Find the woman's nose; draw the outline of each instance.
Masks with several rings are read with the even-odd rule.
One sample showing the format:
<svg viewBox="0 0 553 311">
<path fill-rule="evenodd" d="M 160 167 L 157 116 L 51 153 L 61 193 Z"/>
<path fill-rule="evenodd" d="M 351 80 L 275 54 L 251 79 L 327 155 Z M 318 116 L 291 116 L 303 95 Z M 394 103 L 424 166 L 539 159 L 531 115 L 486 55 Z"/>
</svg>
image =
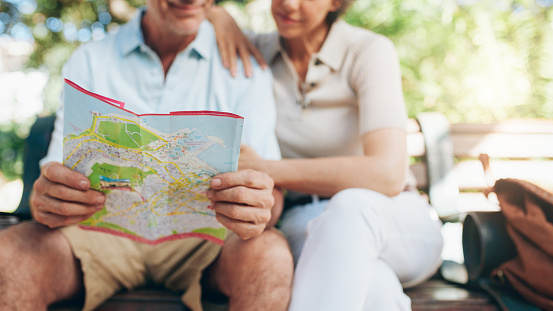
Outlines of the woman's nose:
<svg viewBox="0 0 553 311">
<path fill-rule="evenodd" d="M 282 5 L 287 9 L 296 9 L 298 8 L 300 3 L 303 0 L 282 0 Z"/>
</svg>

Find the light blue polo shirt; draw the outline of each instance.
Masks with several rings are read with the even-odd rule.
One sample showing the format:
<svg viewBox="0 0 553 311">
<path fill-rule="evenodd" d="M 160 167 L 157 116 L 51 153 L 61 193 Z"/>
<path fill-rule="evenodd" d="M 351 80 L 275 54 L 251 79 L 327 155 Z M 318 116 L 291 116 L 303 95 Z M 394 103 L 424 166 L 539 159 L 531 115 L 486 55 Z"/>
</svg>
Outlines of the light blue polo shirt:
<svg viewBox="0 0 553 311">
<path fill-rule="evenodd" d="M 233 78 L 228 70 L 224 68 L 217 48 L 213 26 L 205 20 L 201 25 L 196 38 L 189 46 L 177 55 L 165 77 L 162 64 L 156 53 L 145 44 L 141 28 L 141 19 L 146 9 L 141 9 L 135 18 L 121 27 L 117 33 L 108 35 L 101 41 L 87 43 L 78 48 L 66 63 L 62 71 L 63 76 L 90 91 L 125 103 L 125 108 L 138 114 L 151 113 L 168 113 L 172 111 L 197 110 L 210 110 L 230 112 L 243 116 L 244 120 L 242 143 L 252 146 L 265 159 L 281 159 L 275 134 L 276 113 L 272 85 L 272 76 L 268 70 L 263 71 L 253 59 L 254 69 L 253 78 L 245 78 L 241 62 L 237 77 Z M 55 127 L 47 157 L 41 160 L 41 165 L 50 161 L 62 162 L 63 120 L 63 105 L 57 110 Z"/>
</svg>

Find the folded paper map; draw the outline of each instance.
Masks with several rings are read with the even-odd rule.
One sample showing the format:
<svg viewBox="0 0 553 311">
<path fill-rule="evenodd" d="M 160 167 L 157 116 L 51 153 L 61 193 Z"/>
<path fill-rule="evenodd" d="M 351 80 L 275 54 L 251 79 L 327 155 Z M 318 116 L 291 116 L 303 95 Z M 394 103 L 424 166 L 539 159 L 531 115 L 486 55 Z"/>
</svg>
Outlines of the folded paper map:
<svg viewBox="0 0 553 311">
<path fill-rule="evenodd" d="M 237 167 L 243 122 L 243 118 L 235 114 L 212 111 L 185 111 L 166 114 L 136 114 L 124 108 L 124 103 L 87 91 L 67 79 L 64 91 L 64 136 L 63 149 L 64 165 L 85 175 L 90 179 L 91 188 L 104 192 L 107 198 L 104 208 L 79 225 L 83 228 L 110 233 L 153 245 L 166 241 L 189 237 L 198 237 L 222 244 L 227 230 L 216 220 L 214 211 L 205 195 L 212 177 L 223 172 L 235 171 Z"/>
</svg>

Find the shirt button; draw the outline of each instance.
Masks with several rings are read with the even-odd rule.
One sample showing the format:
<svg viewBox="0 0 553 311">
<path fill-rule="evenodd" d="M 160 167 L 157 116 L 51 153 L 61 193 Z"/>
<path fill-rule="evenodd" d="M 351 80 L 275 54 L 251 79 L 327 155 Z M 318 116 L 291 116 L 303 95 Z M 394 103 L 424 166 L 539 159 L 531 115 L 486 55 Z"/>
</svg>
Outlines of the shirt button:
<svg viewBox="0 0 553 311">
<path fill-rule="evenodd" d="M 316 67 L 317 66 L 322 64 L 322 63 L 318 58 L 315 62 Z"/>
<path fill-rule="evenodd" d="M 309 84 L 311 88 L 313 88 L 317 86 L 318 85 L 314 82 L 312 82 Z"/>
</svg>

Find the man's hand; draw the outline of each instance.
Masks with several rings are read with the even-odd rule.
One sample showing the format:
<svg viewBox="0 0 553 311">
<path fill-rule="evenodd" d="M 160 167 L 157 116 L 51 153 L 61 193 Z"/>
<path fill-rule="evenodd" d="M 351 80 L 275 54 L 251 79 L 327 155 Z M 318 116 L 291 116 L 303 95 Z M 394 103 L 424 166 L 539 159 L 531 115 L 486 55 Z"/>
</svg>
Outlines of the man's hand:
<svg viewBox="0 0 553 311">
<path fill-rule="evenodd" d="M 211 189 L 207 191 L 207 196 L 212 202 L 216 215 L 217 220 L 229 229 L 237 234 L 241 239 L 246 240 L 256 237 L 264 231 L 271 218 L 271 209 L 274 204 L 273 189 L 274 185 L 273 181 L 267 174 L 252 170 L 243 170 L 235 172 L 225 173 L 213 177 L 210 183 Z"/>
<path fill-rule="evenodd" d="M 53 228 L 75 224 L 87 219 L 104 207 L 105 197 L 104 193 L 89 189 L 90 183 L 86 176 L 82 174 L 64 166 L 61 163 L 51 162 L 42 167 L 41 175 L 34 184 L 30 200 L 31 210 L 34 219 L 48 227 Z"/>
</svg>

